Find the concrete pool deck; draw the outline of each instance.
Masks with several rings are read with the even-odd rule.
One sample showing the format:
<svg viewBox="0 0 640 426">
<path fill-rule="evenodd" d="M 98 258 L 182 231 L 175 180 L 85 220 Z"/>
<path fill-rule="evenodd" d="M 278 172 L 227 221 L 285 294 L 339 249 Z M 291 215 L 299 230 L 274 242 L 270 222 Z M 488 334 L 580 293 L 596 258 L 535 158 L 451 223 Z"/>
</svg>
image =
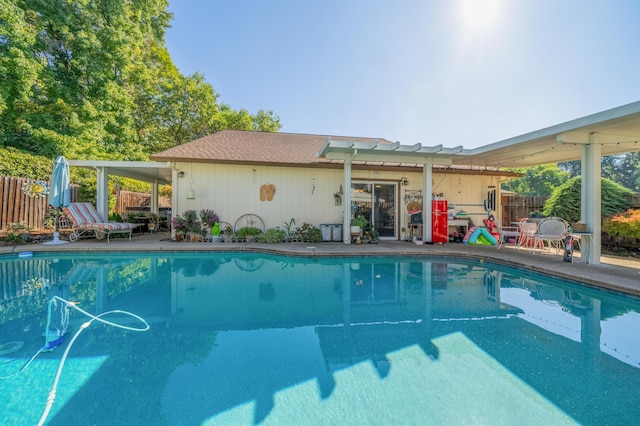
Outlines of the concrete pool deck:
<svg viewBox="0 0 640 426">
<path fill-rule="evenodd" d="M 602 256 L 600 265 L 587 265 L 583 263 L 568 263 L 563 261 L 562 253 L 548 252 L 532 254 L 529 250 L 516 250 L 508 245 L 499 250 L 494 246 L 468 245 L 457 243 L 426 245 L 419 245 L 402 241 L 382 241 L 378 244 L 346 245 L 341 242 L 301 243 L 283 243 L 275 244 L 251 243 L 172 242 L 168 233 L 147 233 L 142 235 L 134 235 L 131 241 L 124 239 L 114 239 L 109 243 L 104 240 L 86 239 L 74 243 L 55 245 L 34 244 L 0 247 L 0 255 L 24 252 L 87 252 L 110 251 L 220 251 L 259 252 L 297 256 L 450 256 L 480 260 L 485 259 L 492 262 L 550 274 L 554 276 L 575 280 L 588 285 L 640 296 L 640 259 Z M 579 252 L 573 259 L 579 261 Z"/>
</svg>

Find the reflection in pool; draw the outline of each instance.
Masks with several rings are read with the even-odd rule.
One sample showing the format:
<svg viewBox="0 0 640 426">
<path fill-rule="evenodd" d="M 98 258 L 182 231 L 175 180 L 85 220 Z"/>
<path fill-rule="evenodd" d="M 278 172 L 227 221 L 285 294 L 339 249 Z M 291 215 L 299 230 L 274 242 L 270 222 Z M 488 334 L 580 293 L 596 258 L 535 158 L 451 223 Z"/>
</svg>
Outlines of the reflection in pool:
<svg viewBox="0 0 640 426">
<path fill-rule="evenodd" d="M 640 415 L 636 402 L 640 385 L 640 304 L 638 300 L 515 269 L 448 258 L 298 258 L 229 253 L 114 253 L 0 258 L 0 376 L 12 375 L 41 347 L 47 316 L 47 303 L 55 295 L 75 302 L 94 315 L 114 308 L 139 314 L 152 325 L 147 333 L 135 333 L 93 324 L 74 344 L 65 367 L 48 424 L 336 424 L 512 424 L 632 424 Z M 67 341 L 51 352 L 41 354 L 21 374 L 0 381 L 0 405 L 0 424 L 35 424 L 38 420 Z M 73 334 L 87 319 L 71 312 L 68 333 Z M 123 316 L 109 319 L 124 324 L 131 319 Z"/>
</svg>

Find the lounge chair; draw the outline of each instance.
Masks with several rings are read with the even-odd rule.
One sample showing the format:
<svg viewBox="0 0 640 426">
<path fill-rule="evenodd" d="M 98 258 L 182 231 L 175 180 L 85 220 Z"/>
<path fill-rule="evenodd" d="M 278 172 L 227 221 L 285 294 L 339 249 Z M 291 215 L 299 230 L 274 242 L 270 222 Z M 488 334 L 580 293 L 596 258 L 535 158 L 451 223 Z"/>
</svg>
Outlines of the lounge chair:
<svg viewBox="0 0 640 426">
<path fill-rule="evenodd" d="M 133 230 L 138 225 L 131 223 L 108 222 L 98 213 L 91 203 L 85 202 L 72 203 L 64 209 L 66 216 L 71 219 L 74 229 L 69 236 L 69 241 L 74 242 L 81 238 L 87 234 L 94 234 L 96 239 L 101 239 L 106 236 L 108 243 L 112 234 L 129 234 L 129 240 L 131 240 L 131 235 Z"/>
</svg>

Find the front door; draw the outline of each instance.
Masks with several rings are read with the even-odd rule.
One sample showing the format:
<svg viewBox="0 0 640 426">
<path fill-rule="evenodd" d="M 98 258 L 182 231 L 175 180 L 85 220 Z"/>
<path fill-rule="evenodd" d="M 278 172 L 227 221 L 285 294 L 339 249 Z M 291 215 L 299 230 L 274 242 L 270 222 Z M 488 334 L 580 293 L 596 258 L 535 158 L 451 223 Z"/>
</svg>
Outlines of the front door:
<svg viewBox="0 0 640 426">
<path fill-rule="evenodd" d="M 396 203 L 397 183 L 379 182 L 365 182 L 367 183 L 354 182 L 352 185 L 352 192 L 351 196 L 352 206 L 352 216 L 364 215 L 372 226 L 377 230 L 381 238 L 390 239 L 397 239 L 397 207 Z"/>
</svg>

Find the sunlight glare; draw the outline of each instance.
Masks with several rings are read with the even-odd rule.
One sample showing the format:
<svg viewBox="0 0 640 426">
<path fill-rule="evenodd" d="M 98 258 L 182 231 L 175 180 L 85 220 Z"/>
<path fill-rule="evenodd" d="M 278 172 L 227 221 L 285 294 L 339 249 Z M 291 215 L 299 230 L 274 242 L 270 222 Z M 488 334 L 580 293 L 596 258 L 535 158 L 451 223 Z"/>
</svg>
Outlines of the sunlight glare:
<svg viewBox="0 0 640 426">
<path fill-rule="evenodd" d="M 501 14 L 503 7 L 503 0 L 461 0 L 459 4 L 459 14 L 463 29 L 467 32 L 472 33 L 484 32 L 491 28 L 497 21 Z"/>
</svg>

